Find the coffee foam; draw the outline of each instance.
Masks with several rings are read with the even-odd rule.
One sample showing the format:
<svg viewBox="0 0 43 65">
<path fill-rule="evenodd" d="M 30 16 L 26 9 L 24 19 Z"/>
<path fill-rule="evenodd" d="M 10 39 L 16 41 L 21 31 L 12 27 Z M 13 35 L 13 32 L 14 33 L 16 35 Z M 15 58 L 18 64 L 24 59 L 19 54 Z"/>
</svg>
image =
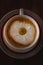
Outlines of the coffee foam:
<svg viewBox="0 0 43 65">
<path fill-rule="evenodd" d="M 35 32 L 36 34 L 35 30 L 36 31 L 34 27 L 35 26 L 30 25 L 32 24 L 27 24 L 24 22 L 15 21 L 12 25 L 9 31 L 10 38 L 11 36 L 12 38 L 12 39 L 18 43 L 23 45 L 27 45 L 32 43 L 35 37 Z M 23 35 L 19 34 L 19 29 L 21 28 L 25 28 L 27 30 L 26 34 Z"/>
</svg>

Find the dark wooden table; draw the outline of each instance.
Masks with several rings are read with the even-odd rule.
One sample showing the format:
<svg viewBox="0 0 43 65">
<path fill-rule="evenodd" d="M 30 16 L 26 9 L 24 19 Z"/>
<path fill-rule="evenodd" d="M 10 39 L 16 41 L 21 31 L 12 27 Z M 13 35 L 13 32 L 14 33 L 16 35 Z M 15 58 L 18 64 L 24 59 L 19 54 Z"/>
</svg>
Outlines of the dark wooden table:
<svg viewBox="0 0 43 65">
<path fill-rule="evenodd" d="M 0 0 L 0 19 L 7 13 L 12 10 L 20 8 L 23 8 L 28 9 L 34 12 L 39 15 L 42 19 L 43 21 L 43 0 Z M 4 53 L 3 54 L 3 50 L 2 52 L 0 48 L 0 65 L 7 65 L 5 64 L 10 65 L 14 65 L 18 64 L 19 65 L 20 64 L 21 65 L 25 64 L 23 65 L 43 65 L 43 48 L 42 51 L 41 49 L 39 53 L 32 57 L 27 59 L 22 60 L 18 60 L 11 58 Z"/>
</svg>

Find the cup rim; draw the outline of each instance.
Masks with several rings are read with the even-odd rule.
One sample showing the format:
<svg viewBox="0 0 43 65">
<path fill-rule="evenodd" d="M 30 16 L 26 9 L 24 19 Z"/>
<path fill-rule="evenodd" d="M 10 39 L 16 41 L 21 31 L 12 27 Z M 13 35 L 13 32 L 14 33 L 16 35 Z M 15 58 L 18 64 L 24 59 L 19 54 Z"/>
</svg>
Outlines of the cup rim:
<svg viewBox="0 0 43 65">
<path fill-rule="evenodd" d="M 14 19 L 12 18 L 20 16 L 24 17 L 28 17 L 26 18 L 31 19 L 32 23 L 35 24 L 35 25 L 37 29 L 35 30 L 37 30 L 37 34 L 36 41 L 32 43 L 32 44 L 27 47 L 23 48 L 19 48 L 15 47 L 9 43 L 9 44 L 5 42 L 5 39 L 4 41 L 5 43 L 11 50 L 16 51 L 17 49 L 17 52 L 24 52 L 23 50 L 25 50 L 25 52 L 28 51 L 29 51 L 31 47 L 35 47 L 34 46 L 38 40 L 39 38 L 40 32 L 38 23 L 35 21 L 35 19 L 30 16 L 24 14 L 22 15 L 18 15 L 14 16 L 8 20 L 7 22 L 9 22 L 9 20 Z M 3 38 L 4 40 L 4 36 L 3 34 Z M 5 25 L 6 25 L 6 24 L 5 23 Z M 4 29 L 4 28 L 3 27 L 3 29 Z M 8 42 L 8 41 L 7 40 L 7 42 Z"/>
</svg>

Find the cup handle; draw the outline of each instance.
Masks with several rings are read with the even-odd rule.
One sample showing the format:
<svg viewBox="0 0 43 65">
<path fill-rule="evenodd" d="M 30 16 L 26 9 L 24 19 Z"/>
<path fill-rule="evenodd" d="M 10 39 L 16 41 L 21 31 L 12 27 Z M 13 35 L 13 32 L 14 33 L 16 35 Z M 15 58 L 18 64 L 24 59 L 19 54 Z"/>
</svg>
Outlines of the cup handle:
<svg viewBox="0 0 43 65">
<path fill-rule="evenodd" d="M 23 9 L 20 9 L 19 11 L 19 15 L 23 15 L 24 14 Z"/>
</svg>

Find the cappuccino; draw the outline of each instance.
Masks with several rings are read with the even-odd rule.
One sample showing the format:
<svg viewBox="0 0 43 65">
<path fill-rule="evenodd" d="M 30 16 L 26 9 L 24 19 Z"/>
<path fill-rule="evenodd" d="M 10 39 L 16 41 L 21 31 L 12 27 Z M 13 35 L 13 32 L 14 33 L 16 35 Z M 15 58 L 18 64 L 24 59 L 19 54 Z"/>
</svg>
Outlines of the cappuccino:
<svg viewBox="0 0 43 65">
<path fill-rule="evenodd" d="M 38 25 L 33 18 L 30 17 L 26 15 L 19 16 L 21 15 L 17 15 L 15 16 L 14 16 L 8 20 L 3 29 L 3 37 L 5 44 L 7 44 L 8 47 L 14 50 L 14 49 L 18 49 L 19 52 L 19 49 L 24 49 L 29 48 L 33 45 L 35 44 L 39 37 L 39 29 Z"/>
</svg>

